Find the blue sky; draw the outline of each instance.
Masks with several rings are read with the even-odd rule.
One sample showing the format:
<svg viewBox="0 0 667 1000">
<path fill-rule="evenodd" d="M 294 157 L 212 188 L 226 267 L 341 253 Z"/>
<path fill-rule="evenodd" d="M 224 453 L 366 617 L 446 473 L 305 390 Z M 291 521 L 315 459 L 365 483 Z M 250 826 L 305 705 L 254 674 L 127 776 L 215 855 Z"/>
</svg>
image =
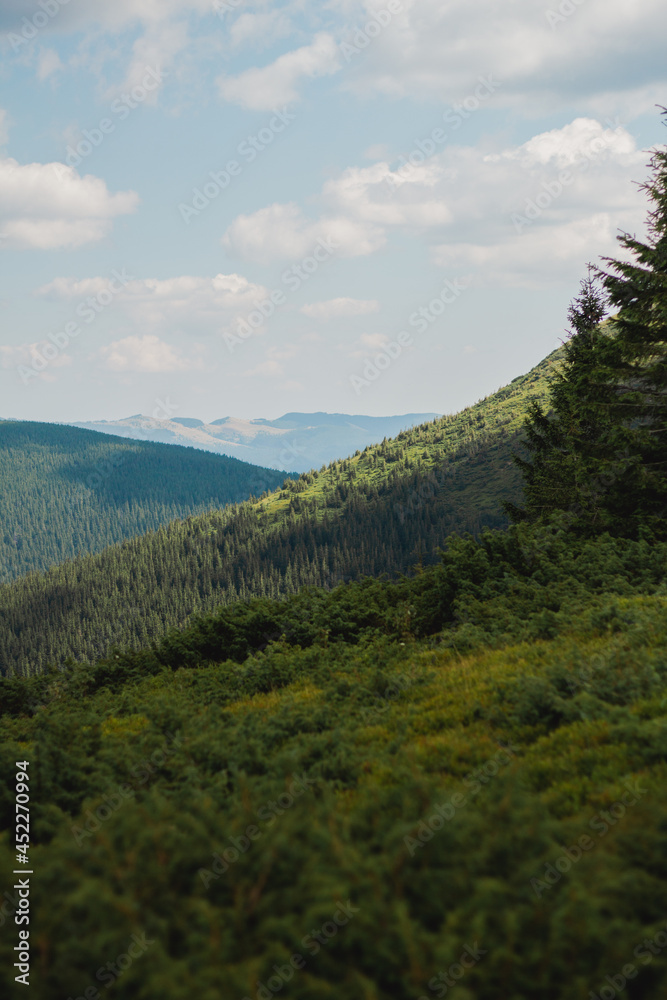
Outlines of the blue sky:
<svg viewBox="0 0 667 1000">
<path fill-rule="evenodd" d="M 645 232 L 646 200 L 635 183 L 646 179 L 647 150 L 667 139 L 655 104 L 667 105 L 667 9 L 662 0 L 512 0 L 333 0 L 323 3 L 258 0 L 40 0 L 2 0 L 0 15 L 0 416 L 44 420 L 114 419 L 130 415 L 273 418 L 291 410 L 385 414 L 421 411 L 454 412 L 522 374 L 564 337 L 566 309 L 590 260 L 617 253 L 617 231 Z"/>
</svg>

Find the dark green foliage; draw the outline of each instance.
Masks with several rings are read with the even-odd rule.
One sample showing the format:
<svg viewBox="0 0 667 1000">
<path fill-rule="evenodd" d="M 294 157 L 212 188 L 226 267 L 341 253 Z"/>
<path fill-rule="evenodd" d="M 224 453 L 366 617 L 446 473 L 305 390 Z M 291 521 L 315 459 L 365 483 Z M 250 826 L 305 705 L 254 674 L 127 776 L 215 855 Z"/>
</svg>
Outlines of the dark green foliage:
<svg viewBox="0 0 667 1000">
<path fill-rule="evenodd" d="M 623 992 L 631 1000 L 660 1000 L 667 988 L 666 956 L 641 947 L 665 928 L 667 884 L 667 637 L 664 578 L 667 545 L 615 538 L 575 539 L 555 523 L 450 540 L 442 560 L 411 579 L 346 583 L 329 592 L 308 588 L 279 602 L 260 598 L 226 607 L 172 632 L 150 651 L 116 652 L 98 664 L 72 664 L 61 672 L 3 680 L 0 691 L 0 827 L 13 823 L 14 760 L 30 759 L 32 831 L 31 995 L 37 1000 L 83 996 L 89 986 L 106 996 L 105 968 L 127 952 L 133 935 L 147 945 L 112 985 L 118 998 L 251 997 L 298 953 L 306 963 L 274 992 L 295 1000 L 341 996 L 355 1000 L 414 1000 L 433 997 L 466 948 L 479 956 L 456 986 L 462 1000 L 588 1000 L 629 962 L 638 970 Z M 23 996 L 11 974 L 14 932 L 11 889 L 1 918 L 0 983 L 6 997 Z M 531 634 L 547 610 L 551 638 L 536 641 Z M 11 871 L 13 856 L 4 837 L 0 844 L 3 871 Z M 573 850 L 583 835 L 592 844 L 585 852 Z"/>
<path fill-rule="evenodd" d="M 627 441 L 620 428 L 609 418 L 616 391 L 610 375 L 617 368 L 619 351 L 612 324 L 601 325 L 607 300 L 590 268 L 589 277 L 581 283 L 581 292 L 570 307 L 568 316 L 571 326 L 571 337 L 564 345 L 564 361 L 553 377 L 550 388 L 549 412 L 539 403 L 533 404 L 526 426 L 526 446 L 530 454 L 530 461 L 519 456 L 514 459 L 524 475 L 524 509 L 508 503 L 506 509 L 515 522 L 544 520 L 557 511 L 565 511 L 574 531 L 590 534 L 612 529 L 616 523 L 608 514 L 610 492 L 628 489 L 628 478 Z"/>
<path fill-rule="evenodd" d="M 234 459 L 176 446 L 131 441 L 71 427 L 39 423 L 0 421 L 0 583 L 34 570 L 42 570 L 79 555 L 98 552 L 112 544 L 153 530 L 176 519 L 240 501 L 278 486 L 285 476 L 278 471 L 256 467 Z"/>
</svg>

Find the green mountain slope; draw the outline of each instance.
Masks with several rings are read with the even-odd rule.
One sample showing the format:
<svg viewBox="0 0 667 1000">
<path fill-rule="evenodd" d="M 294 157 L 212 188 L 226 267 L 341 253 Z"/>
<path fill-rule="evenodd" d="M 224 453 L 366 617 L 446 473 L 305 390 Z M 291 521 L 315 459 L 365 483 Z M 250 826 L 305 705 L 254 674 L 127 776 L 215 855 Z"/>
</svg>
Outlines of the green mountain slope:
<svg viewBox="0 0 667 1000">
<path fill-rule="evenodd" d="M 4 421 L 0 423 L 0 581 L 5 582 L 33 570 L 41 570 L 83 554 L 98 552 L 112 544 L 156 529 L 170 521 L 248 498 L 280 484 L 285 477 L 276 471 L 258 468 L 234 459 L 200 453 L 194 449 L 135 442 L 65 426 L 30 422 Z"/>
<path fill-rule="evenodd" d="M 521 527 L 451 544 L 444 563 L 400 584 L 372 581 L 229 607 L 172 635 L 153 652 L 113 655 L 105 661 L 26 679 L 0 680 L 0 830 L 0 862 L 7 873 L 17 866 L 13 843 L 16 761 L 28 761 L 31 831 L 31 994 L 36 1000 L 103 995 L 109 983 L 121 997 L 201 998 L 419 1000 L 452 994 L 464 1000 L 578 1000 L 622 994 L 633 1000 L 660 1000 L 666 995 L 667 793 L 667 641 L 664 573 L 667 545 L 604 538 L 583 543 L 552 530 Z M 14 980 L 17 892 L 10 888 L 1 901 L 0 986 L 9 999 L 26 994 Z"/>
<path fill-rule="evenodd" d="M 68 658 L 97 658 L 113 645 L 144 645 L 161 637 L 169 627 L 185 623 L 191 614 L 255 595 L 275 597 L 295 592 L 302 585 L 333 586 L 338 580 L 369 574 L 409 572 L 419 560 L 429 563 L 450 532 L 479 532 L 484 526 L 499 527 L 506 523 L 500 508 L 501 499 L 519 499 L 520 477 L 511 459 L 531 399 L 546 400 L 550 369 L 559 356 L 556 351 L 529 373 L 454 417 L 440 418 L 320 471 L 307 474 L 255 502 L 171 524 L 157 532 L 0 588 L 0 667 L 29 673 Z"/>
</svg>

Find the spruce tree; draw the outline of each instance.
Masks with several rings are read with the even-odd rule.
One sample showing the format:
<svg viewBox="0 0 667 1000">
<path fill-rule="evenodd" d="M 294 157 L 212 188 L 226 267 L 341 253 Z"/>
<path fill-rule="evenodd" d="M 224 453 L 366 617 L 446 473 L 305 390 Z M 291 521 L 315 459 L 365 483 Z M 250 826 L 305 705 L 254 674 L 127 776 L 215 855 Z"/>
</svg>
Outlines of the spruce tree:
<svg viewBox="0 0 667 1000">
<path fill-rule="evenodd" d="M 524 474 L 525 508 L 505 505 L 512 520 L 539 521 L 560 510 L 572 529 L 582 533 L 610 532 L 617 535 L 667 537 L 667 209 L 667 148 L 652 153 L 650 181 L 640 187 L 649 195 L 648 235 L 645 243 L 625 232 L 617 239 L 631 259 L 602 258 L 611 270 L 591 269 L 568 313 L 573 333 L 564 347 L 565 360 L 555 377 L 551 392 L 551 412 L 534 405 L 526 424 L 528 459 L 515 458 Z M 599 325 L 608 305 L 619 310 L 610 322 Z"/>
<path fill-rule="evenodd" d="M 616 377 L 616 395 L 610 410 L 610 421 L 624 428 L 627 447 L 633 455 L 636 471 L 634 495 L 616 493 L 613 515 L 628 518 L 638 531 L 642 527 L 661 536 L 667 534 L 666 516 L 667 506 L 667 309 L 667 147 L 653 152 L 650 162 L 651 176 L 641 187 L 649 197 L 648 233 L 645 243 L 625 232 L 617 239 L 631 260 L 602 259 L 611 267 L 609 271 L 599 273 L 610 301 L 619 311 L 615 321 L 618 358 Z"/>
<path fill-rule="evenodd" d="M 599 279 L 589 265 L 588 277 L 582 281 L 580 293 L 569 307 L 570 337 L 563 347 L 564 358 L 552 378 L 550 408 L 547 413 L 539 403 L 532 404 L 525 426 L 529 458 L 514 457 L 524 476 L 524 509 L 507 503 L 504 507 L 513 521 L 539 521 L 558 511 L 566 512 L 570 523 L 582 531 L 596 530 L 602 519 L 599 480 L 614 451 L 608 412 L 613 391 L 604 375 L 610 368 L 615 347 L 608 330 L 600 325 L 606 311 L 607 301 Z"/>
</svg>

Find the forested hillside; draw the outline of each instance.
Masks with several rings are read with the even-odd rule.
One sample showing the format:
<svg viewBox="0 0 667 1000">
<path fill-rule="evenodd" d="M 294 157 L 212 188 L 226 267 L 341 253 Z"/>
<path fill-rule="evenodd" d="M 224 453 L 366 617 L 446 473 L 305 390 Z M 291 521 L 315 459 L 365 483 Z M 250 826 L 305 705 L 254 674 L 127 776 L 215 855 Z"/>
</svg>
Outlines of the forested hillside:
<svg viewBox="0 0 667 1000">
<path fill-rule="evenodd" d="M 156 529 L 170 521 L 246 499 L 279 485 L 285 477 L 273 470 L 259 468 L 234 459 L 202 453 L 194 449 L 135 442 L 60 425 L 31 422 L 0 421 L 0 582 L 5 582 L 33 570 L 42 570 L 80 555 L 98 552 L 110 545 Z"/>
<path fill-rule="evenodd" d="M 55 567 L 45 575 L 32 575 L 0 590 L 0 664 L 3 670 L 30 673 L 51 663 L 102 656 L 111 645 L 145 644 L 162 636 L 168 627 L 185 623 L 191 614 L 254 595 L 278 596 L 293 593 L 302 585 L 330 586 L 340 580 L 371 574 L 410 572 L 418 562 L 430 563 L 450 532 L 479 532 L 484 526 L 499 527 L 507 523 L 500 501 L 519 499 L 520 474 L 511 457 L 531 402 L 547 399 L 551 367 L 559 361 L 556 351 L 529 373 L 454 417 L 444 417 L 406 432 L 319 472 L 308 473 L 255 502 L 193 518 L 89 557 Z"/>
</svg>

